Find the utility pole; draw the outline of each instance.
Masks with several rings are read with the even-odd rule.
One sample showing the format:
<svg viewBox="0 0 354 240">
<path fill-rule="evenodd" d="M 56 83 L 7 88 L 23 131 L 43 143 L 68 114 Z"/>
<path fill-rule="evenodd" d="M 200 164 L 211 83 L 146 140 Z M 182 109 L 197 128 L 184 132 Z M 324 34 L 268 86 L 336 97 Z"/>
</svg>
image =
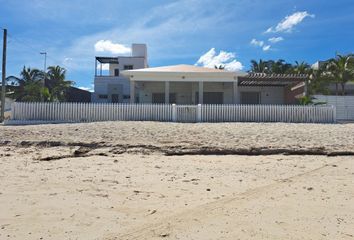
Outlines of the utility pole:
<svg viewBox="0 0 354 240">
<path fill-rule="evenodd" d="M 2 81 L 1 100 L 1 111 L 0 122 L 3 122 L 5 118 L 5 102 L 6 84 L 6 58 L 7 40 L 7 29 L 4 29 L 3 32 L 3 47 L 2 66 Z"/>
<path fill-rule="evenodd" d="M 44 55 L 44 67 L 43 71 L 44 77 L 42 84 L 43 89 L 45 86 L 46 74 L 47 66 L 46 68 L 47 62 L 47 52 L 40 52 L 41 55 Z M 42 102 L 44 100 L 44 96 L 42 94 L 41 98 Z"/>
</svg>

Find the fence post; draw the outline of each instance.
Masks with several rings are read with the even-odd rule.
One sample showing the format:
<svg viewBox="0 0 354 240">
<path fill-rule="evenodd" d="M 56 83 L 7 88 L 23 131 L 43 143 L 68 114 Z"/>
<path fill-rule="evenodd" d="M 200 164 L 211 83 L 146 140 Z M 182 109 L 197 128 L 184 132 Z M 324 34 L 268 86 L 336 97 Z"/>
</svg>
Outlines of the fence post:
<svg viewBox="0 0 354 240">
<path fill-rule="evenodd" d="M 333 118 L 333 123 L 337 123 L 336 109 L 337 108 L 333 105 L 332 104 Z"/>
<path fill-rule="evenodd" d="M 14 101 L 11 105 L 11 110 L 10 119 L 13 120 L 15 119 L 15 112 L 16 104 Z"/>
<path fill-rule="evenodd" d="M 172 104 L 172 120 L 173 122 L 177 122 L 177 108 L 176 104 Z"/>
<path fill-rule="evenodd" d="M 197 106 L 197 122 L 202 122 L 202 106 L 203 105 L 199 104 Z"/>
</svg>

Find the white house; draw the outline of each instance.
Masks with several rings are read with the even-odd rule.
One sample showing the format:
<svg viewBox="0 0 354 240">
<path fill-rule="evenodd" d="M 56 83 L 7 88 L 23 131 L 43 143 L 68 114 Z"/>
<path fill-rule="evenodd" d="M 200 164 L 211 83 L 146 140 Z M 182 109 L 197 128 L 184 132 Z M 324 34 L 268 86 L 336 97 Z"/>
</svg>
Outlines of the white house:
<svg viewBox="0 0 354 240">
<path fill-rule="evenodd" d="M 147 48 L 145 44 L 132 44 L 132 51 L 131 56 L 105 57 L 96 57 L 95 66 L 94 91 L 92 95 L 92 102 L 111 103 L 126 103 L 130 102 L 130 86 L 129 79 L 122 75 L 120 72 L 124 70 L 139 69 L 148 67 L 147 56 Z"/>
<path fill-rule="evenodd" d="M 223 70 L 200 67 L 189 65 L 177 65 L 124 71 L 121 73 L 129 78 L 131 83 L 130 94 L 132 103 L 165 103 L 188 104 L 277 104 L 293 104 L 297 102 L 297 98 L 304 95 L 305 89 L 306 75 L 284 74 L 269 75 L 265 74 L 250 74 L 243 72 L 231 72 Z"/>
</svg>

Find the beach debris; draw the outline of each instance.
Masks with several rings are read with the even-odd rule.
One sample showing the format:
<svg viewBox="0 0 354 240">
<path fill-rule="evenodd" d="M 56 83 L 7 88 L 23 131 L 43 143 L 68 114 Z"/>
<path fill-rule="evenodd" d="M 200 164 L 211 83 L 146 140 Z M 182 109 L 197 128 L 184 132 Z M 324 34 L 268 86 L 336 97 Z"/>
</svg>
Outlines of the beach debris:
<svg viewBox="0 0 354 240">
<path fill-rule="evenodd" d="M 84 147 L 82 146 L 80 147 L 76 150 L 74 152 L 74 156 L 81 156 L 85 154 L 86 154 L 92 150 L 92 148 Z"/>
<path fill-rule="evenodd" d="M 162 238 L 165 238 L 170 236 L 170 234 L 169 233 L 166 233 L 158 235 Z"/>
<path fill-rule="evenodd" d="M 151 211 L 150 214 L 151 215 L 155 214 L 157 211 L 156 209 L 155 209 Z"/>
</svg>

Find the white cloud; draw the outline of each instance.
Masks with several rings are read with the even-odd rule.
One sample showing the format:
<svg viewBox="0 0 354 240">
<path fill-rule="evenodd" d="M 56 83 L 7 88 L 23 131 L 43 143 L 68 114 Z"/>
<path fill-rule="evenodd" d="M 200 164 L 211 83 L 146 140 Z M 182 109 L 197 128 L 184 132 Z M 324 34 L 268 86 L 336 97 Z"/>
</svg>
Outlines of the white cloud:
<svg viewBox="0 0 354 240">
<path fill-rule="evenodd" d="M 212 37 L 217 33 L 223 32 L 230 28 L 228 20 L 231 15 L 226 6 L 220 6 L 220 11 L 208 11 L 216 7 L 209 4 L 207 10 L 200 7 L 206 5 L 204 0 L 182 0 L 175 2 L 161 5 L 152 8 L 146 13 L 131 21 L 128 25 L 123 28 L 119 26 L 111 28 L 75 39 L 69 46 L 59 52 L 55 49 L 48 49 L 60 59 L 67 57 L 71 57 L 70 66 L 72 71 L 84 71 L 92 70 L 94 56 L 97 55 L 95 45 L 101 41 L 98 47 L 102 49 L 100 45 L 103 41 L 108 41 L 114 44 L 121 43 L 147 43 L 149 55 L 149 60 L 169 60 L 174 59 L 176 60 L 189 58 L 196 55 L 191 51 L 195 46 L 200 47 L 200 43 L 186 40 L 207 33 Z M 101 55 L 108 55 L 109 51 L 105 53 Z M 188 4 L 188 8 L 184 7 Z M 187 49 L 186 45 L 190 46 Z"/>
<path fill-rule="evenodd" d="M 259 41 L 255 39 L 252 39 L 250 43 L 252 45 L 260 47 L 263 47 L 264 43 L 263 41 Z"/>
<path fill-rule="evenodd" d="M 264 50 L 262 51 L 269 51 L 271 47 L 271 45 L 264 45 L 262 49 Z"/>
<path fill-rule="evenodd" d="M 264 41 L 253 39 L 252 39 L 250 43 L 250 44 L 255 46 L 258 47 L 262 48 L 263 51 L 267 51 L 270 50 L 271 46 L 272 45 L 265 45 Z"/>
<path fill-rule="evenodd" d="M 242 63 L 236 60 L 236 56 L 235 53 L 223 51 L 220 51 L 219 54 L 216 53 L 215 48 L 211 48 L 208 52 L 201 56 L 195 65 L 204 66 L 204 67 L 213 68 L 216 66 L 224 66 L 226 70 L 231 71 L 239 71 L 243 69 L 243 67 Z"/>
<path fill-rule="evenodd" d="M 271 37 L 273 38 L 269 38 L 268 41 L 274 44 L 284 40 L 284 38 L 282 37 Z"/>
<path fill-rule="evenodd" d="M 131 52 L 131 48 L 130 48 L 118 43 L 114 43 L 110 40 L 100 40 L 96 42 L 94 46 L 96 52 L 109 52 L 113 54 L 128 54 Z"/>
<path fill-rule="evenodd" d="M 291 32 L 295 26 L 302 22 L 306 17 L 310 17 L 313 18 L 316 16 L 312 14 L 310 14 L 306 11 L 302 11 L 304 12 L 296 12 L 293 14 L 289 16 L 286 16 L 281 22 L 276 25 L 278 26 L 268 28 L 266 32 L 266 33 L 277 32 Z"/>
<path fill-rule="evenodd" d="M 92 83 L 90 87 L 80 86 L 78 86 L 78 88 L 84 90 L 92 92 L 94 92 L 94 86 Z"/>
</svg>

